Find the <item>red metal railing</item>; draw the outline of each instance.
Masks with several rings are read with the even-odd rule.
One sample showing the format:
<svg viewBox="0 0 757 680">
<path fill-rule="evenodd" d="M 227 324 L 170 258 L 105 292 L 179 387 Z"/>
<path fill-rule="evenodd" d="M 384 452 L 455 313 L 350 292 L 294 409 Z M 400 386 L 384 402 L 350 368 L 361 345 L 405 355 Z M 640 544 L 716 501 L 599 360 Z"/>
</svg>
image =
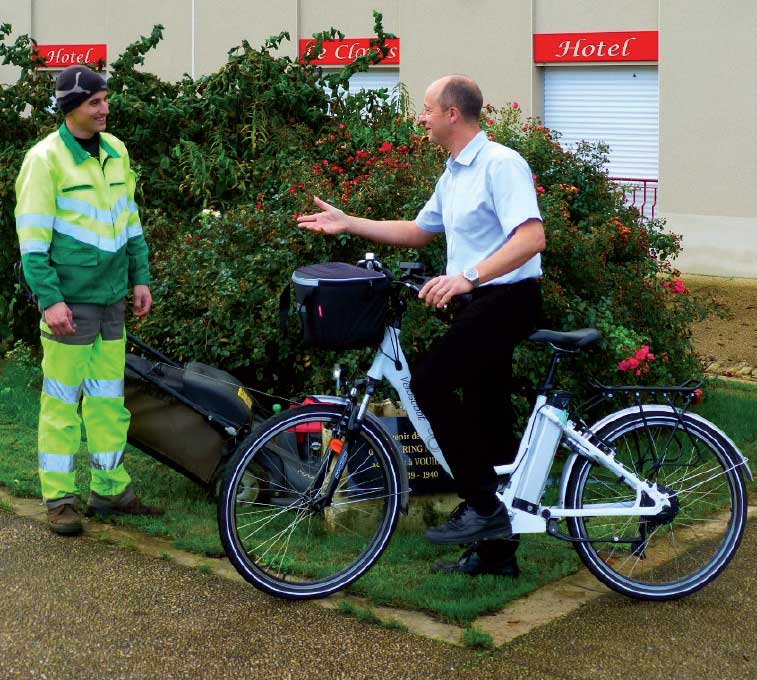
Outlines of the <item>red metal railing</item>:
<svg viewBox="0 0 757 680">
<path fill-rule="evenodd" d="M 623 191 L 626 205 L 632 206 L 637 208 L 642 216 L 648 219 L 654 219 L 656 214 L 658 187 L 658 179 L 651 179 L 620 177 L 609 177 L 610 180 L 618 184 Z"/>
</svg>

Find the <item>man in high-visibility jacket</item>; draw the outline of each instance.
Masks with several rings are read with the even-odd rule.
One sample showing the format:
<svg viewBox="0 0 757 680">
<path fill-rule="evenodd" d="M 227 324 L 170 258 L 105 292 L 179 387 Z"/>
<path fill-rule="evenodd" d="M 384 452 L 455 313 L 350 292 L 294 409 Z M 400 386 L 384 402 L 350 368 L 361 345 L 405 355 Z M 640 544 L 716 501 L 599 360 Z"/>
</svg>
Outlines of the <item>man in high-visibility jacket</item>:
<svg viewBox="0 0 757 680">
<path fill-rule="evenodd" d="M 47 506 L 50 529 L 59 534 L 77 534 L 83 529 L 76 487 L 74 459 L 81 442 L 80 402 L 90 455 L 91 481 L 87 514 L 162 514 L 158 509 L 144 505 L 135 494 L 122 460 L 130 417 L 123 398 L 125 351 L 124 302 L 129 286 L 133 286 L 133 315 L 143 317 L 150 311 L 152 300 L 149 285 L 148 252 L 134 199 L 135 179 L 126 148 L 118 138 L 105 132 L 108 110 L 106 82 L 99 74 L 81 65 L 65 69 L 56 80 L 56 103 L 66 118 L 58 130 L 37 143 L 26 155 L 16 182 L 17 203 L 15 213 L 24 275 L 38 301 L 43 316 L 40 323 L 44 378 L 41 397 L 38 439 L 38 463 L 43 497 Z"/>
</svg>

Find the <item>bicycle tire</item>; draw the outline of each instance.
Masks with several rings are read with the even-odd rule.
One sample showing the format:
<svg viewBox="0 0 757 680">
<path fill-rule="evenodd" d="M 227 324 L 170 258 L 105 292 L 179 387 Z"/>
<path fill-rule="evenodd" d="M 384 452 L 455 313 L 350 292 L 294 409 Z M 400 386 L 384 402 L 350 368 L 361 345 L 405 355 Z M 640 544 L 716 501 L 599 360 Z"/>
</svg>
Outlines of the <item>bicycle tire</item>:
<svg viewBox="0 0 757 680">
<path fill-rule="evenodd" d="M 619 538 L 624 539 L 639 538 L 635 544 L 607 542 L 574 544 L 583 563 L 604 584 L 623 595 L 642 600 L 671 600 L 690 595 L 708 584 L 723 571 L 739 546 L 746 522 L 747 494 L 740 468 L 743 460 L 732 441 L 711 423 L 691 413 L 678 415 L 667 406 L 645 407 L 643 419 L 637 409 L 630 409 L 604 419 L 596 435 L 615 450 L 616 459 L 640 476 L 672 493 L 671 512 L 659 518 L 616 517 L 568 518 L 569 534 L 578 539 Z M 566 508 L 581 508 L 586 503 L 634 501 L 636 493 L 608 470 L 587 459 L 580 459 L 573 468 L 567 484 Z"/>
<path fill-rule="evenodd" d="M 296 600 L 323 598 L 346 587 L 362 576 L 375 562 L 387 546 L 396 524 L 399 510 L 400 478 L 391 449 L 391 442 L 377 424 L 365 420 L 350 450 L 331 504 L 321 510 L 314 509 L 312 503 L 316 473 L 328 452 L 331 432 L 344 413 L 344 407 L 319 403 L 286 411 L 267 420 L 241 444 L 229 463 L 221 485 L 218 509 L 219 530 L 223 546 L 231 562 L 243 578 L 259 589 L 277 597 Z M 265 472 L 264 484 L 268 494 L 251 501 L 240 496 L 239 488 L 245 478 L 262 468 Z"/>
</svg>

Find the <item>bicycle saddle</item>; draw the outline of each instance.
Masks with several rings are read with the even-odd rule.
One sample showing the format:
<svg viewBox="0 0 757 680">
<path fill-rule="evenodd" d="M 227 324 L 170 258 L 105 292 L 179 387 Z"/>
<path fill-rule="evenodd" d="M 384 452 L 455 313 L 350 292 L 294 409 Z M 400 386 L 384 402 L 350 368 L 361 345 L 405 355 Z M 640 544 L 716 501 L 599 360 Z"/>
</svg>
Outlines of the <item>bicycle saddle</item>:
<svg viewBox="0 0 757 680">
<path fill-rule="evenodd" d="M 595 343 L 602 336 L 598 330 L 591 328 L 587 328 L 566 332 L 561 332 L 549 330 L 537 330 L 527 338 L 529 341 L 539 343 L 548 343 L 560 350 L 564 350 L 573 351 L 582 349 Z"/>
</svg>

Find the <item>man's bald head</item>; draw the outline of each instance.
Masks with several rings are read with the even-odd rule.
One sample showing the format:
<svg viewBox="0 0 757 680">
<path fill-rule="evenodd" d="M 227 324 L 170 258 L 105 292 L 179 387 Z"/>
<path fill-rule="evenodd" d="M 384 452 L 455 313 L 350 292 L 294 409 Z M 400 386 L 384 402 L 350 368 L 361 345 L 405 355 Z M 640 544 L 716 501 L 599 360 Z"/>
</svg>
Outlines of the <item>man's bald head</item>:
<svg viewBox="0 0 757 680">
<path fill-rule="evenodd" d="M 478 122 L 483 104 L 483 98 L 480 88 L 471 78 L 461 75 L 451 75 L 440 79 L 433 84 L 437 87 L 439 104 L 445 109 L 454 106 L 459 110 L 462 117 L 468 123 Z"/>
</svg>

